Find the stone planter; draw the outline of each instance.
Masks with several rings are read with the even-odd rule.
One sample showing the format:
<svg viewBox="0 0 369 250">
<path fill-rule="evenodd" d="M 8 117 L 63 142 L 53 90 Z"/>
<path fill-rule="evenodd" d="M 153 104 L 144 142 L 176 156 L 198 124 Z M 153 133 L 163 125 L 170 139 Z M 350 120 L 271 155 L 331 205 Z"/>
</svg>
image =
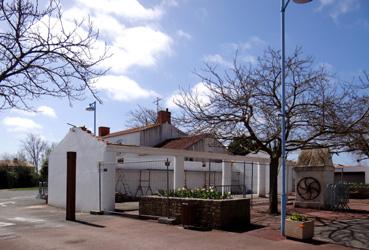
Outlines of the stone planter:
<svg viewBox="0 0 369 250">
<path fill-rule="evenodd" d="M 146 215 L 153 216 L 166 216 L 176 218 L 179 223 L 186 224 L 191 220 L 194 226 L 208 228 L 225 229 L 247 227 L 250 223 L 250 199 L 231 199 L 217 200 L 205 199 L 185 198 L 169 197 L 169 198 L 157 196 L 146 196 L 140 198 L 139 205 L 139 214 L 142 216 Z M 186 207 L 191 207 L 191 209 L 187 211 Z M 182 220 L 182 216 L 184 216 L 183 221 Z"/>
<path fill-rule="evenodd" d="M 304 222 L 298 221 L 293 221 L 289 219 L 287 219 L 285 225 L 285 235 L 292 238 L 302 240 L 306 240 L 311 239 L 314 235 L 314 220 L 309 220 Z"/>
</svg>

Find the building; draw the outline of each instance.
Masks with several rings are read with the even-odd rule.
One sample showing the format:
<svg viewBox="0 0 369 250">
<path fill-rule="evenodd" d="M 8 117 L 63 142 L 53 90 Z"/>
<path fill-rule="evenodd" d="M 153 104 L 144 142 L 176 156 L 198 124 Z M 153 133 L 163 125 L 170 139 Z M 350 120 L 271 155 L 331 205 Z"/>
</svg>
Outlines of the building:
<svg viewBox="0 0 369 250">
<path fill-rule="evenodd" d="M 229 154 L 224 146 L 210 134 L 188 135 L 171 124 L 171 116 L 169 110 L 158 112 L 157 123 L 137 128 L 133 128 L 111 133 L 109 127 L 100 127 L 98 136 L 94 135 L 84 127 L 72 127 L 64 138 L 54 149 L 49 156 L 48 201 L 51 206 L 65 207 L 66 203 L 67 169 L 67 152 L 74 152 L 76 156 L 76 168 L 75 172 L 76 186 L 76 210 L 85 211 L 104 209 L 108 211 L 114 209 L 116 191 L 131 196 L 137 196 L 154 193 L 161 189 L 175 189 L 183 187 L 192 188 L 208 186 L 216 186 L 220 191 L 237 193 L 244 192 L 265 196 L 269 191 L 269 156 L 263 153 L 251 154 L 244 156 L 237 156 Z M 288 191 L 292 191 L 292 174 L 287 170 L 288 181 Z"/>
<path fill-rule="evenodd" d="M 369 184 L 369 167 L 367 166 L 361 165 L 353 166 L 347 165 L 337 164 L 335 165 L 334 166 L 335 170 L 334 177 L 334 182 L 337 183 L 341 182 L 346 183 L 362 183 Z"/>
</svg>

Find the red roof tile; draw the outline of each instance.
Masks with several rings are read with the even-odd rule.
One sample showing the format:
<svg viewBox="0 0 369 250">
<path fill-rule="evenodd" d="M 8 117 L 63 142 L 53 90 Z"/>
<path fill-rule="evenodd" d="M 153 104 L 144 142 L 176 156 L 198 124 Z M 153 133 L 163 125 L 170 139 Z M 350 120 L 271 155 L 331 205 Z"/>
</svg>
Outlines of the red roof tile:
<svg viewBox="0 0 369 250">
<path fill-rule="evenodd" d="M 200 135 L 195 135 L 183 137 L 176 139 L 169 140 L 168 142 L 163 145 L 159 146 L 162 148 L 177 149 L 186 149 L 199 141 L 204 138 L 208 137 L 210 135 L 206 134 L 198 134 Z"/>
</svg>

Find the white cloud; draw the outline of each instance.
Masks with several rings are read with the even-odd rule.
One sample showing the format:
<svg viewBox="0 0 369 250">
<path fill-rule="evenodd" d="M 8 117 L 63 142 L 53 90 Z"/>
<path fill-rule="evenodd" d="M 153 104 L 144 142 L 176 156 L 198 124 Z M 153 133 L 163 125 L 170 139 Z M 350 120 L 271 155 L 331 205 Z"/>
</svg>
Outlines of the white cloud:
<svg viewBox="0 0 369 250">
<path fill-rule="evenodd" d="M 334 3 L 335 0 L 319 0 L 319 5 L 317 9 L 316 10 L 316 11 L 320 11 L 326 7 Z"/>
<path fill-rule="evenodd" d="M 262 46 L 266 44 L 266 42 L 257 36 L 251 36 L 246 42 L 234 43 L 230 43 L 226 45 L 229 45 L 232 49 L 237 50 L 247 50 L 254 49 L 254 48 Z"/>
<path fill-rule="evenodd" d="M 40 106 L 37 108 L 37 112 L 41 113 L 43 115 L 53 118 L 57 118 L 57 117 L 56 113 L 54 109 L 48 106 Z"/>
<path fill-rule="evenodd" d="M 360 1 L 358 0 L 319 0 L 320 4 L 316 10 L 317 11 L 321 11 L 324 9 L 328 9 L 329 14 L 331 18 L 335 21 L 341 16 L 350 12 L 356 10 L 360 8 Z"/>
<path fill-rule="evenodd" d="M 255 56 L 250 55 L 246 55 L 242 57 L 242 61 L 243 61 L 247 63 L 254 64 L 256 64 L 257 60 Z"/>
<path fill-rule="evenodd" d="M 210 101 L 209 94 L 210 96 L 210 91 L 208 87 L 202 82 L 198 82 L 200 83 L 195 84 L 190 90 L 191 95 L 195 97 L 201 103 L 199 104 L 205 105 L 209 103 Z M 173 109 L 177 108 L 177 107 L 176 103 L 181 102 L 185 99 L 184 98 L 180 93 L 179 91 L 176 91 L 167 99 L 166 104 L 167 107 Z"/>
<path fill-rule="evenodd" d="M 183 31 L 184 30 L 178 30 L 176 33 L 178 37 L 188 39 L 186 40 L 191 40 L 192 36 L 188 33 Z"/>
<path fill-rule="evenodd" d="M 33 117 L 37 115 L 42 115 L 47 116 L 53 118 L 58 118 L 54 109 L 48 106 L 44 105 L 41 106 L 39 106 L 35 111 L 31 111 L 16 109 L 12 109 L 10 112 L 10 113 L 20 115 L 22 116 Z"/>
<path fill-rule="evenodd" d="M 11 109 L 10 112 L 11 114 L 15 114 L 23 116 L 33 117 L 36 116 L 36 112 L 29 111 L 17 109 Z"/>
<path fill-rule="evenodd" d="M 17 117 L 11 116 L 7 116 L 2 120 L 2 124 L 6 126 L 8 131 L 11 132 L 30 132 L 30 130 L 41 129 L 42 127 L 41 125 L 30 119 L 26 118 Z"/>
<path fill-rule="evenodd" d="M 97 56 L 103 53 L 106 45 L 111 56 L 97 66 L 110 69 L 110 75 L 100 78 L 95 85 L 98 90 L 105 91 L 110 98 L 120 101 L 127 101 L 139 98 L 143 98 L 157 95 L 156 91 L 143 89 L 138 83 L 124 74 L 133 67 L 154 67 L 164 55 L 171 55 L 173 39 L 167 34 L 160 30 L 160 19 L 166 12 L 168 8 L 178 6 L 177 0 L 161 0 L 159 4 L 151 7 L 146 7 L 137 0 L 98 0 L 94 1 L 86 0 L 75 0 L 76 4 L 74 7 L 64 10 L 64 17 L 67 23 L 73 23 L 76 18 L 81 17 L 89 17 L 95 28 L 99 30 L 99 39 L 94 45 L 94 52 Z M 190 40 L 190 35 L 182 31 L 176 34 Z"/>
<path fill-rule="evenodd" d="M 146 26 L 135 27 L 126 29 L 116 36 L 110 49 L 112 56 L 103 62 L 102 65 L 106 67 L 110 67 L 113 73 L 122 73 L 132 66 L 142 66 L 147 67 L 156 65 L 158 59 L 164 54 L 171 54 L 171 47 L 170 47 L 172 40 L 169 36 L 162 32 Z"/>
<path fill-rule="evenodd" d="M 224 59 L 221 55 L 217 54 L 211 54 L 213 55 L 208 55 L 204 56 L 203 60 L 208 63 L 213 63 L 221 65 L 225 67 L 232 67 L 233 64 L 230 62 Z"/>
<path fill-rule="evenodd" d="M 88 8 L 91 10 L 106 14 L 114 14 L 114 15 L 132 20 L 153 20 L 158 19 L 162 16 L 163 12 L 162 6 L 157 6 L 153 8 L 145 8 L 139 1 L 135 0 L 104 0 L 96 1 L 98 0 L 93 1 L 89 0 L 77 0 L 77 2 L 83 6 Z"/>
<path fill-rule="evenodd" d="M 118 101 L 126 101 L 126 102 L 143 98 L 147 98 L 159 95 L 155 91 L 142 88 L 138 83 L 131 79 L 125 76 L 106 75 L 98 79 L 94 86 L 99 90 L 103 90 L 107 92 L 108 96 L 112 99 Z"/>
<path fill-rule="evenodd" d="M 146 21 L 144 24 L 141 22 L 130 24 L 128 28 L 120 18 L 111 14 L 116 10 L 120 13 L 121 8 L 127 5 L 129 9 L 138 9 L 129 14 L 131 15 L 144 17 L 148 15 L 143 13 L 151 13 L 148 9 L 142 10 L 143 6 L 136 1 L 131 0 L 127 1 L 109 0 L 112 6 L 105 6 L 110 4 L 103 1 L 91 1 L 79 0 L 80 6 L 66 10 L 64 16 L 68 23 L 72 23 L 76 16 L 81 16 L 80 9 L 90 8 L 90 11 L 83 11 L 84 16 L 89 16 L 95 28 L 99 30 L 100 39 L 95 45 L 95 52 L 96 56 L 101 55 L 104 51 L 106 42 L 111 56 L 98 65 L 105 68 L 110 68 L 111 72 L 121 74 L 131 67 L 136 66 L 147 67 L 156 65 L 159 58 L 163 55 L 171 55 L 171 50 L 172 38 L 165 33 L 159 30 L 159 25 L 155 25 L 154 21 Z M 160 10 L 165 8 L 162 6 L 172 6 L 173 3 L 166 1 L 159 6 Z M 111 9 L 114 6 L 119 9 Z"/>
</svg>

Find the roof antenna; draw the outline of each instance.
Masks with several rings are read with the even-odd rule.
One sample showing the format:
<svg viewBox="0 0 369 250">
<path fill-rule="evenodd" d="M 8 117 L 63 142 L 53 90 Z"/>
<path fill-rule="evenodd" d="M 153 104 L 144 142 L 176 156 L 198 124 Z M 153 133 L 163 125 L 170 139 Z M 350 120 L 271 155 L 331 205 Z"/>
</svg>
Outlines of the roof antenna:
<svg viewBox="0 0 369 250">
<path fill-rule="evenodd" d="M 153 103 L 156 105 L 156 110 L 158 113 L 159 110 L 160 102 L 162 99 L 158 97 L 156 97 Z"/>
</svg>

